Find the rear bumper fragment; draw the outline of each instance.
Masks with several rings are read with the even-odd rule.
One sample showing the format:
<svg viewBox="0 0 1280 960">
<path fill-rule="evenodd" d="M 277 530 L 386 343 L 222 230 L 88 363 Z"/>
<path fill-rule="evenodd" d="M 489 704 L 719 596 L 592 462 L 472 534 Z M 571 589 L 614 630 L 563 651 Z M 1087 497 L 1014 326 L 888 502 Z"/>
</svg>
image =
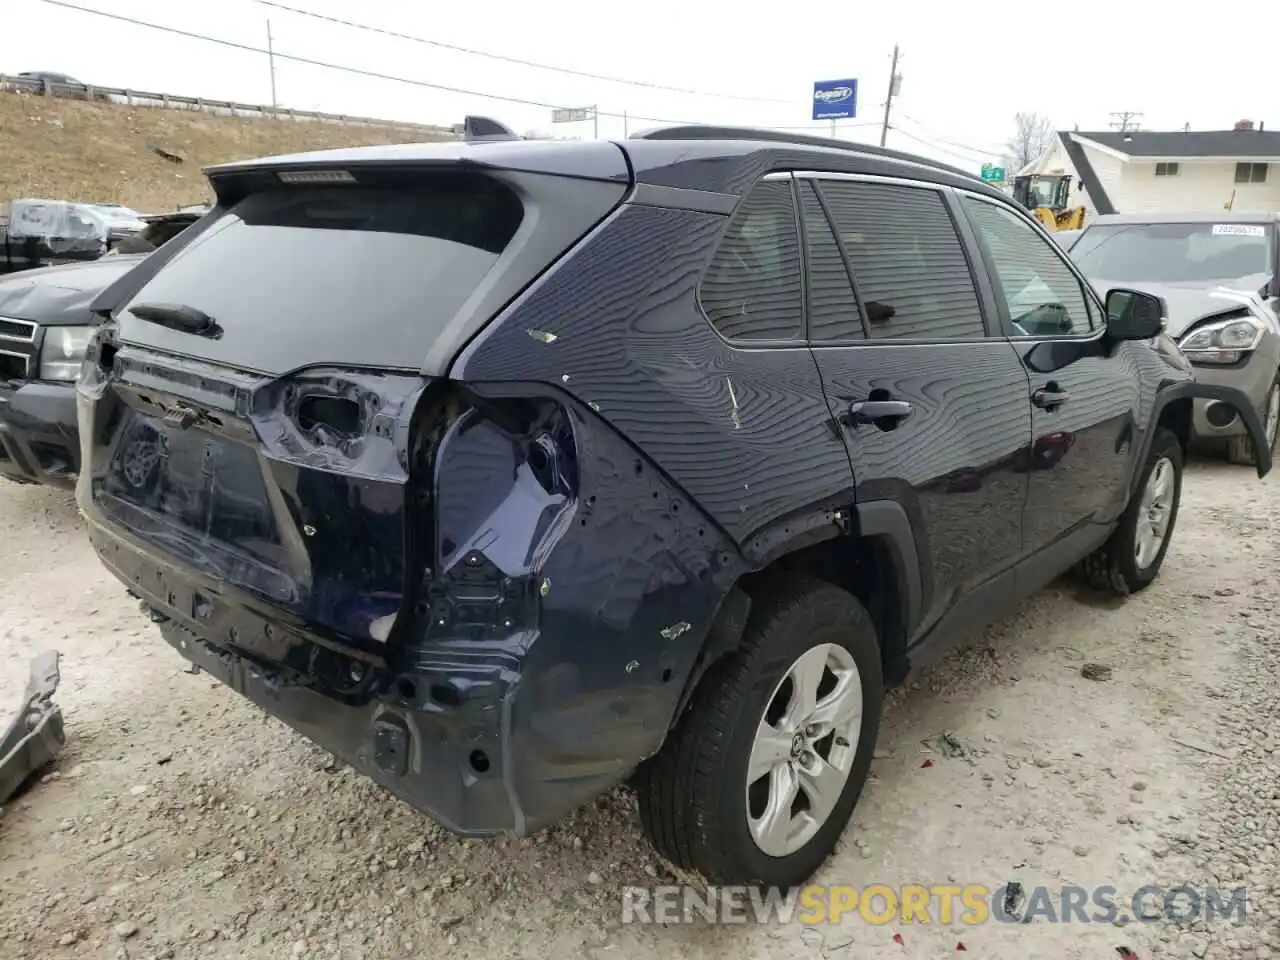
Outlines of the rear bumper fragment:
<svg viewBox="0 0 1280 960">
<path fill-rule="evenodd" d="M 466 837 L 484 837 L 515 830 L 513 812 L 503 782 L 497 747 L 500 739 L 497 711 L 476 726 L 459 722 L 437 710 L 410 708 L 397 698 L 375 699 L 362 705 L 347 705 L 303 685 L 291 684 L 280 675 L 227 648 L 216 647 L 169 621 L 160 625 L 161 636 L 186 659 L 454 833 Z"/>
<path fill-rule="evenodd" d="M 65 743 L 61 710 L 52 700 L 60 679 L 58 651 L 49 651 L 34 659 L 20 708 L 0 738 L 0 805 L 14 795 L 28 778 L 52 761 Z"/>
</svg>

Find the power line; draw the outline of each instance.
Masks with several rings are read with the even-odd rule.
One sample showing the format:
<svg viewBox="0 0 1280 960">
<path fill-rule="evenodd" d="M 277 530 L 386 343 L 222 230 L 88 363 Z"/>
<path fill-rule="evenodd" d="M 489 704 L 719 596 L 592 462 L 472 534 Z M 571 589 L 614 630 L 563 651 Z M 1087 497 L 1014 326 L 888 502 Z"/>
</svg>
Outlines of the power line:
<svg viewBox="0 0 1280 960">
<path fill-rule="evenodd" d="M 40 0 L 47 4 L 192 39 L 213 43 L 250 53 L 273 56 L 276 60 L 286 60 L 306 65 L 339 71 L 368 78 L 396 82 L 439 91 L 522 105 L 551 109 L 558 108 L 558 104 L 478 91 L 409 78 L 273 51 L 248 44 L 227 40 L 78 5 L 64 0 Z M 599 115 L 654 123 L 684 125 L 694 121 L 643 116 L 600 110 Z"/>
<path fill-rule="evenodd" d="M 808 131 L 817 129 L 828 130 L 832 129 L 832 125 L 828 122 L 822 123 L 813 123 L 805 125 L 783 126 L 766 126 L 750 125 L 747 129 L 759 129 L 785 132 L 792 131 Z M 839 130 L 879 126 L 879 121 L 861 121 L 845 124 L 836 122 L 835 129 Z"/>
<path fill-rule="evenodd" d="M 362 77 L 405 84 L 422 88 L 526 106 L 555 109 L 561 105 L 547 102 L 462 88 L 329 62 L 220 38 L 79 5 L 62 0 L 39 0 L 46 4 L 191 39 L 212 43 L 236 50 L 263 55 L 275 60 L 285 60 L 305 65 L 334 70 Z M 696 121 L 639 115 L 625 111 L 621 112 L 598 110 L 597 115 L 631 121 L 675 125 L 697 125 L 703 121 Z M 803 131 L 828 128 L 825 123 L 793 126 L 754 125 L 756 129 L 787 131 Z M 845 129 L 876 125 L 870 121 L 839 125 L 839 129 Z"/>
<path fill-rule="evenodd" d="M 899 111 L 898 116 L 921 128 L 924 133 L 940 143 L 981 156 L 984 160 L 989 159 L 991 155 L 1000 155 L 1007 152 L 1007 148 L 987 148 L 963 143 L 945 138 L 939 135 L 927 125 L 911 116 Z"/>
<path fill-rule="evenodd" d="M 898 126 L 892 126 L 891 129 L 913 141 L 948 156 L 962 161 L 968 164 L 973 164 L 981 162 L 973 157 L 960 154 L 952 150 L 945 149 L 937 144 L 914 135 Z"/>
<path fill-rule="evenodd" d="M 268 0 L 257 0 L 261 5 L 294 14 L 342 26 L 465 54 L 566 75 L 653 90 L 748 102 L 794 105 L 794 101 L 775 98 L 767 98 L 720 92 L 706 91 L 583 71 L 462 46 L 305 10 Z"/>
<path fill-rule="evenodd" d="M 65 0 L 39 0 L 46 4 L 191 39 L 215 44 L 241 51 L 364 77 L 479 98 L 555 110 L 560 104 L 474 90 L 389 74 L 282 52 L 249 44 L 224 39 L 79 5 Z M 640 115 L 625 111 L 597 110 L 598 115 L 631 121 L 676 125 L 698 125 L 704 121 L 697 121 Z M 788 126 L 752 125 L 755 129 L 785 131 L 804 131 L 828 128 L 827 124 L 815 124 Z M 870 121 L 837 125 L 839 130 L 877 125 Z"/>
</svg>

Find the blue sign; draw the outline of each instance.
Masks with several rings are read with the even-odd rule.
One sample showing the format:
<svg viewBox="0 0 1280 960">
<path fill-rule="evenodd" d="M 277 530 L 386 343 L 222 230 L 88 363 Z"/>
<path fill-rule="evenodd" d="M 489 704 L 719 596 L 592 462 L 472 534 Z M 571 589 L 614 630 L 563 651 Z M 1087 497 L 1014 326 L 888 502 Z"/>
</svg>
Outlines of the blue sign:
<svg viewBox="0 0 1280 960">
<path fill-rule="evenodd" d="M 832 120 L 856 117 L 857 79 L 837 80 L 815 82 L 814 87 L 812 120 Z"/>
</svg>

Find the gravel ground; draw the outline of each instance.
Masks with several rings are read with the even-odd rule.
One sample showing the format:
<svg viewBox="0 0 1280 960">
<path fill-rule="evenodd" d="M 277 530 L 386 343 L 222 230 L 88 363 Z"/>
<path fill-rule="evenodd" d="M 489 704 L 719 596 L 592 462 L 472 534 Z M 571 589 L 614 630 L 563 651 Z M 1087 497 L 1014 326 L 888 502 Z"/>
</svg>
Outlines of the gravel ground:
<svg viewBox="0 0 1280 960">
<path fill-rule="evenodd" d="M 22 688 L 30 656 L 53 645 L 63 652 L 60 694 L 70 740 L 55 769 L 0 815 L 0 956 L 14 959 L 75 957 L 461 957 L 722 958 L 773 957 L 924 958 L 965 952 L 987 958 L 1280 958 L 1280 868 L 1276 853 L 1280 807 L 1276 557 L 1277 479 L 1260 484 L 1247 470 L 1203 462 L 1190 468 L 1178 527 L 1162 578 L 1145 594 L 1118 604 L 1057 583 L 892 699 L 872 779 L 840 850 L 815 880 L 831 884 L 1021 883 L 1024 887 L 1111 884 L 1122 903 L 1144 884 L 1249 887 L 1248 923 L 1136 924 L 870 924 L 847 915 L 839 925 L 687 923 L 664 926 L 622 923 L 621 887 L 673 882 L 641 838 L 629 795 L 620 790 L 536 838 L 472 842 L 452 838 L 210 680 L 190 673 L 93 557 L 68 494 L 0 485 L 0 701 L 7 712 Z M 1111 668 L 1106 681 L 1082 676 L 1086 663 Z M 956 747 L 937 746 L 944 730 Z"/>
</svg>

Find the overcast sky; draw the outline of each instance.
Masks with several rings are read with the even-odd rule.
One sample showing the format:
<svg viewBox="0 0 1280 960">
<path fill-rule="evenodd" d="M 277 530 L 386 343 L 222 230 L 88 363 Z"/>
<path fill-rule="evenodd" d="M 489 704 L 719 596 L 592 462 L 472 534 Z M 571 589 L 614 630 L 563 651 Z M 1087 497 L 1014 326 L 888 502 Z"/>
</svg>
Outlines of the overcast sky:
<svg viewBox="0 0 1280 960">
<path fill-rule="evenodd" d="M 285 106 L 431 123 L 454 124 L 466 113 L 483 113 L 522 131 L 592 136 L 592 123 L 551 128 L 549 105 L 599 105 L 601 137 L 622 137 L 626 112 L 630 131 L 664 121 L 698 121 L 830 131 L 829 124 L 810 120 L 813 81 L 853 77 L 859 81 L 858 117 L 837 130 L 844 139 L 877 141 L 894 43 L 900 43 L 902 84 L 887 143 L 971 169 L 1000 157 L 1016 111 L 1039 111 L 1061 128 L 1106 129 L 1112 111 L 1140 111 L 1145 129 L 1226 129 L 1244 117 L 1280 130 L 1273 55 L 1242 47 L 1243 34 L 1274 38 L 1280 25 L 1280 5 L 1273 0 L 1237 0 L 1213 7 L 1212 26 L 1194 17 L 1151 16 L 1149 4 L 1094 0 L 1028 6 L 935 0 L 885 4 L 750 5 L 663 0 L 620 6 L 577 0 L 532 3 L 501 0 L 421 4 L 398 0 L 282 0 L 287 6 L 452 45 L 618 79 L 698 91 L 683 93 L 529 67 L 322 21 L 248 0 L 68 0 L 73 4 L 265 49 L 268 18 L 274 38 L 277 100 Z M 255 103 L 272 101 L 268 57 L 55 6 L 43 0 L 7 0 L 0 73 L 47 69 L 104 85 Z M 290 55 L 413 81 L 372 78 L 286 59 Z M 430 88 L 431 83 L 474 92 L 464 95 Z M 486 93 L 541 105 L 492 99 Z"/>
</svg>

